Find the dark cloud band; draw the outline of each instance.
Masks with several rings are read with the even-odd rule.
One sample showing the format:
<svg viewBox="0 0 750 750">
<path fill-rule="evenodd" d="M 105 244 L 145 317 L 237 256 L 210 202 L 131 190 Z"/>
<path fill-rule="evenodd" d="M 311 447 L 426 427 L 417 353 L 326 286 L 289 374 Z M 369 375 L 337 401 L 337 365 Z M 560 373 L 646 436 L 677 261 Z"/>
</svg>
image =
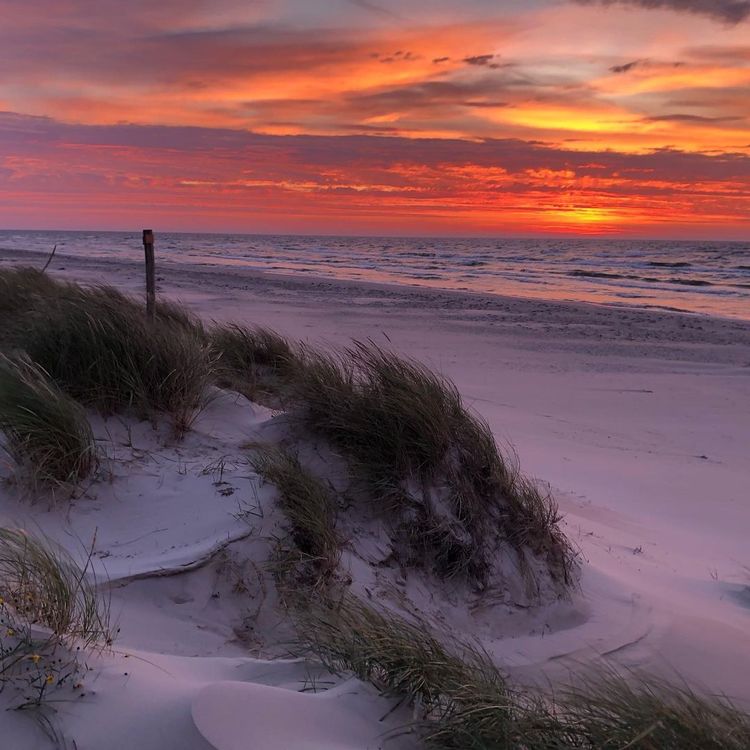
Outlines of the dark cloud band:
<svg viewBox="0 0 750 750">
<path fill-rule="evenodd" d="M 593 5 L 619 5 L 636 7 L 646 9 L 663 9 L 703 15 L 725 23 L 737 24 L 750 18 L 750 0 L 575 0 L 578 4 Z"/>
</svg>

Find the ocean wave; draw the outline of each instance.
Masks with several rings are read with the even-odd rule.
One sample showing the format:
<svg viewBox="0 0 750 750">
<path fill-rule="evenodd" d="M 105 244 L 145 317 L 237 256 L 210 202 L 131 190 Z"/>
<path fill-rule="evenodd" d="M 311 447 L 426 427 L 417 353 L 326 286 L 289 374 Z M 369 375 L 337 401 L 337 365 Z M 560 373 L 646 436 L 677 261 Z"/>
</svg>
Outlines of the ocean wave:
<svg viewBox="0 0 750 750">
<path fill-rule="evenodd" d="M 702 287 L 712 286 L 716 285 L 711 282 L 700 279 L 668 279 L 668 282 L 674 284 L 680 284 L 682 285 Z"/>
<path fill-rule="evenodd" d="M 585 277 L 611 279 L 618 279 L 640 281 L 650 283 L 666 283 L 698 287 L 716 286 L 714 283 L 702 279 L 688 278 L 668 278 L 668 279 L 630 274 L 624 274 L 594 271 L 588 271 L 580 269 L 576 269 L 567 273 L 567 275 L 575 277 Z"/>
<path fill-rule="evenodd" d="M 644 277 L 636 275 L 594 271 L 588 271 L 580 269 L 575 269 L 566 273 L 568 276 L 577 277 L 603 278 L 608 279 L 622 279 L 646 281 L 658 282 L 660 280 L 654 277 Z"/>
</svg>

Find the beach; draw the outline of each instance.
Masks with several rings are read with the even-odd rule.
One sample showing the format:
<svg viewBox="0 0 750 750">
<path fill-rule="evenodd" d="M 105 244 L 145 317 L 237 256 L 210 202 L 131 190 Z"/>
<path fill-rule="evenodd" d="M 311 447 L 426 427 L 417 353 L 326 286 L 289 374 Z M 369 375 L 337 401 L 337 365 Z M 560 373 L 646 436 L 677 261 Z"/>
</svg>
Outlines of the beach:
<svg viewBox="0 0 750 750">
<path fill-rule="evenodd" d="M 710 316 L 289 275 L 173 263 L 157 267 L 157 293 L 161 299 L 179 300 L 203 319 L 265 325 L 290 338 L 318 345 L 344 347 L 354 340 L 372 342 L 423 362 L 456 382 L 466 404 L 488 422 L 498 442 L 516 452 L 523 471 L 548 485 L 563 515 L 562 528 L 580 552 L 583 573 L 573 607 L 540 612 L 527 632 L 483 630 L 483 646 L 522 683 L 561 679 L 573 666 L 608 657 L 627 669 L 641 669 L 731 697 L 750 707 L 750 559 L 746 540 L 750 521 L 750 322 Z M 159 604 L 158 619 L 151 610 L 164 591 L 143 581 L 116 589 L 115 600 L 123 613 L 118 649 L 151 653 L 155 661 L 210 655 L 216 679 L 227 679 L 229 660 L 241 664 L 240 650 L 220 627 L 208 633 L 197 605 L 204 582 L 199 568 L 167 580 L 190 599 L 175 615 Z M 142 294 L 142 265 L 120 259 L 84 258 L 57 254 L 47 271 L 55 277 L 90 284 L 109 284 L 131 294 Z M 0 251 L 0 268 L 19 264 L 44 265 L 45 254 Z M 166 681 L 158 688 L 172 695 L 175 705 L 190 691 Z M 145 733 L 142 748 L 157 747 L 155 735 Z M 179 747 L 204 748 L 190 733 L 187 743 Z M 187 721 L 178 710 L 174 722 Z"/>
</svg>

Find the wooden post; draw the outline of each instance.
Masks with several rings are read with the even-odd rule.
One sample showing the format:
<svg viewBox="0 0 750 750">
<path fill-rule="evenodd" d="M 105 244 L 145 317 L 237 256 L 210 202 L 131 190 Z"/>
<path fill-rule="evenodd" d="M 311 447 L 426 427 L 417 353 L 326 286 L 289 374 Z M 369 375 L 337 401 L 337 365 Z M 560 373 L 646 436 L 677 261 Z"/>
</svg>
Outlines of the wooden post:
<svg viewBox="0 0 750 750">
<path fill-rule="evenodd" d="M 146 272 L 146 303 L 147 317 L 153 321 L 155 311 L 155 267 L 154 244 L 154 238 L 153 231 L 146 228 L 143 232 L 143 241 L 145 254 Z"/>
</svg>

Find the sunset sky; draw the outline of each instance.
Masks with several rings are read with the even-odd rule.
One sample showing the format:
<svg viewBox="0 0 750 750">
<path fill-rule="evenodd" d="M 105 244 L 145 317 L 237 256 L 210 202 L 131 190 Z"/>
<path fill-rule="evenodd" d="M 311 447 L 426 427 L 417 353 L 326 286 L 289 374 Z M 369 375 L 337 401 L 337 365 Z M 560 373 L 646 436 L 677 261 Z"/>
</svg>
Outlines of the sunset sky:
<svg viewBox="0 0 750 750">
<path fill-rule="evenodd" d="M 413 234 L 584 235 L 747 239 L 750 234 L 750 1 L 738 0 L 304 0 L 0 0 L 0 228 L 72 228 L 125 229 L 149 225 L 162 230 L 359 234 Z"/>
</svg>

